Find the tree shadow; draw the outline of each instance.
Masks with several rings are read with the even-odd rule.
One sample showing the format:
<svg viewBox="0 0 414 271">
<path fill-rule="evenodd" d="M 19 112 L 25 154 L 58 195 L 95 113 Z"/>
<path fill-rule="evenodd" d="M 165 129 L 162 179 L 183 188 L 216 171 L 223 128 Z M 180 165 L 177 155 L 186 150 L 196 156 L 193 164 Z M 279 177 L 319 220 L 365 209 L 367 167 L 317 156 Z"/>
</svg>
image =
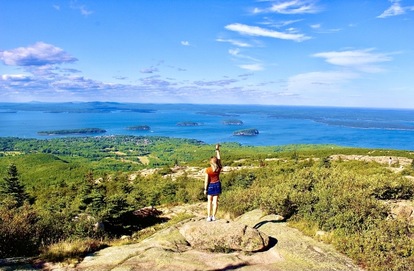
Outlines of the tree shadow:
<svg viewBox="0 0 414 271">
<path fill-rule="evenodd" d="M 260 222 L 259 222 L 255 225 L 253 227 L 254 229 L 258 229 L 264 225 L 268 223 L 278 223 L 285 222 L 285 220 L 265 220 Z"/>
<path fill-rule="evenodd" d="M 263 249 L 258 252 L 268 251 L 272 248 L 277 245 L 278 241 L 277 239 L 271 236 L 269 236 L 269 242 L 268 246 L 267 246 Z M 283 220 L 266 220 L 259 222 L 253 226 L 254 229 L 258 229 L 264 225 L 268 223 L 277 223 L 286 222 Z"/>
<path fill-rule="evenodd" d="M 228 265 L 223 268 L 217 269 L 213 269 L 209 271 L 221 271 L 232 270 L 236 270 L 246 266 L 248 266 L 248 264 L 246 263 L 238 263 L 240 264 L 236 264 L 232 265 L 233 264 Z"/>
</svg>

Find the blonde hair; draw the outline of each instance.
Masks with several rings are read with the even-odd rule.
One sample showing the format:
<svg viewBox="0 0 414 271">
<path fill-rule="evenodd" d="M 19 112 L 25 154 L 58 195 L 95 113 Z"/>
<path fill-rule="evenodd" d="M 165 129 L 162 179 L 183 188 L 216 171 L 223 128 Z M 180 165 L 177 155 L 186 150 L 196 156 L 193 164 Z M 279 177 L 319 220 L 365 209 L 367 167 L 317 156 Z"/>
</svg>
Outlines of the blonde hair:
<svg viewBox="0 0 414 271">
<path fill-rule="evenodd" d="M 211 157 L 210 162 L 211 165 L 214 172 L 216 172 L 221 168 L 221 164 L 219 159 L 216 157 Z"/>
</svg>

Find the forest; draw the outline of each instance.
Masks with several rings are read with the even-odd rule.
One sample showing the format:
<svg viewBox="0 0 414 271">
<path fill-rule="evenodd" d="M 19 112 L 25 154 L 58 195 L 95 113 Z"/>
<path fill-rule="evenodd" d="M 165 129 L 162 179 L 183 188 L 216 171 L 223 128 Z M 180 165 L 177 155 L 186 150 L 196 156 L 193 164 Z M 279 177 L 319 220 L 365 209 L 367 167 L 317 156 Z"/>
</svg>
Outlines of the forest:
<svg viewBox="0 0 414 271">
<path fill-rule="evenodd" d="M 202 179 L 186 174 L 176 178 L 171 177 L 174 168 L 195 167 L 201 169 L 208 166 L 208 160 L 214 153 L 214 146 L 195 140 L 160 137 L 114 136 L 98 136 L 94 137 L 72 137 L 42 140 L 15 138 L 0 138 L 0 258 L 21 257 L 42 257 L 46 260 L 63 261 L 69 258 L 82 258 L 85 253 L 114 244 L 123 235 L 133 236 L 130 242 L 138 241 L 140 233 L 147 227 L 167 222 L 155 218 L 149 222 L 130 215 L 135 211 L 150 206 L 158 206 L 200 202 L 204 201 Z M 329 243 L 367 270 L 411 270 L 414 265 L 414 224 L 412 218 L 393 215 L 392 206 L 400 202 L 413 204 L 414 192 L 414 153 L 398 150 L 348 148 L 330 145 L 298 145 L 255 147 L 241 145 L 237 143 L 222 143 L 223 166 L 235 168 L 222 177 L 223 193 L 221 199 L 222 211 L 230 214 L 234 217 L 256 208 L 283 216 L 289 225 L 313 237 L 317 232 L 324 231 L 319 240 Z M 78 247 L 87 244 L 86 249 L 76 253 L 58 254 L 55 249 L 62 243 L 71 243 Z M 96 230 L 96 223 L 105 223 L 105 230 Z M 153 174 L 144 176 L 138 172 L 153 169 Z M 370 157 L 379 159 L 347 159 L 350 157 Z M 392 158 L 392 163 L 388 163 L 388 157 Z"/>
</svg>

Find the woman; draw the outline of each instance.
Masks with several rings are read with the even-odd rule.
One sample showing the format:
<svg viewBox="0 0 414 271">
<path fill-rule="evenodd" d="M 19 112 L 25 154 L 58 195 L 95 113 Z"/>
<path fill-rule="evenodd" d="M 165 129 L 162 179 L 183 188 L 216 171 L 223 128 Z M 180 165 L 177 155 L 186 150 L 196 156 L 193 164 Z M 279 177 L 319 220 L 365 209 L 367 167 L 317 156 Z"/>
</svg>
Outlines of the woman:
<svg viewBox="0 0 414 271">
<path fill-rule="evenodd" d="M 208 222 L 217 220 L 215 217 L 217 212 L 218 206 L 218 198 L 221 193 L 221 184 L 219 176 L 222 168 L 220 157 L 220 146 L 218 143 L 215 150 L 216 156 L 210 158 L 210 167 L 206 169 L 205 174 L 204 190 L 204 194 L 207 195 L 207 220 Z"/>
</svg>

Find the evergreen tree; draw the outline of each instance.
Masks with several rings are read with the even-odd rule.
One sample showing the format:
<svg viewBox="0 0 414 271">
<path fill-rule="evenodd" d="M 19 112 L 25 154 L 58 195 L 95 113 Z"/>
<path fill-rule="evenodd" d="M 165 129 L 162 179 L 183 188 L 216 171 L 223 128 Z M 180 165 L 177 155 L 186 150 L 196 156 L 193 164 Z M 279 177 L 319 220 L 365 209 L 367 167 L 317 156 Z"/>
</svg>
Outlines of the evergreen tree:
<svg viewBox="0 0 414 271">
<path fill-rule="evenodd" d="M 29 200 L 29 195 L 25 192 L 25 188 L 21 183 L 18 175 L 18 171 L 16 165 L 12 164 L 8 167 L 7 177 L 2 178 L 4 179 L 3 183 L 1 183 L 0 188 L 0 192 L 4 197 L 4 198 L 12 201 L 18 207 L 22 206 L 24 202 Z"/>
</svg>

